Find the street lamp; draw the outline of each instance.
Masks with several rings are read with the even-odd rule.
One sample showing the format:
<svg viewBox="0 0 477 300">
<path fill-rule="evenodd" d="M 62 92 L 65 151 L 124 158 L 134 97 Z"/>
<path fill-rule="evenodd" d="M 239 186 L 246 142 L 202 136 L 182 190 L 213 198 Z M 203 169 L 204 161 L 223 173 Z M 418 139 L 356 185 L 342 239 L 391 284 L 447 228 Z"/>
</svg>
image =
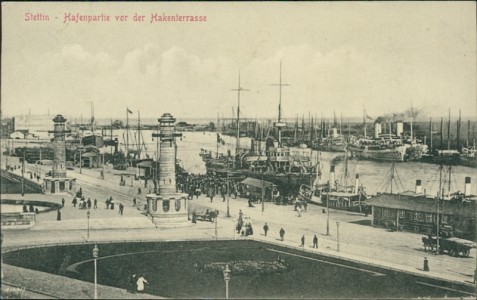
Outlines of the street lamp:
<svg viewBox="0 0 477 300">
<path fill-rule="evenodd" d="M 337 252 L 340 252 L 339 235 L 339 229 L 340 221 L 338 220 L 336 221 L 337 229 Z"/>
<path fill-rule="evenodd" d="M 97 294 L 97 259 L 99 254 L 99 250 L 96 244 L 95 245 L 93 249 L 94 268 L 94 299 L 98 299 Z"/>
<path fill-rule="evenodd" d="M 228 284 L 230 280 L 230 276 L 231 270 L 229 268 L 228 264 L 226 264 L 224 271 L 223 271 L 225 283 L 226 283 L 226 298 L 224 299 L 228 299 L 229 297 L 228 288 Z"/>
<path fill-rule="evenodd" d="M 227 213 L 226 217 L 228 218 L 232 217 L 230 215 L 229 206 L 230 190 L 229 173 L 228 171 L 227 173 Z"/>
<path fill-rule="evenodd" d="M 88 209 L 87 214 L 87 238 L 89 241 L 90 233 L 89 223 L 90 217 L 90 212 Z"/>
<path fill-rule="evenodd" d="M 326 199 L 327 205 L 327 217 L 326 230 L 326 234 L 327 236 L 331 235 L 329 233 L 329 192 L 327 192 L 327 201 Z"/>
</svg>

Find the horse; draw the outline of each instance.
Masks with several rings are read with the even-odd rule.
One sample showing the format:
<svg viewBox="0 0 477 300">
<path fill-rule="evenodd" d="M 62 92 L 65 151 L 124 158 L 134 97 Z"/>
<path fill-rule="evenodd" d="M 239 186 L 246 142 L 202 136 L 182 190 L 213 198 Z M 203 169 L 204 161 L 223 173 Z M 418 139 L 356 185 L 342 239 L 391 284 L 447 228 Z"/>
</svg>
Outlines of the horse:
<svg viewBox="0 0 477 300">
<path fill-rule="evenodd" d="M 432 253 L 433 251 L 434 253 L 434 248 L 436 245 L 436 240 L 429 236 L 430 237 L 422 237 L 422 240 L 424 247 L 425 252 L 427 252 L 427 248 L 429 247 Z"/>
</svg>

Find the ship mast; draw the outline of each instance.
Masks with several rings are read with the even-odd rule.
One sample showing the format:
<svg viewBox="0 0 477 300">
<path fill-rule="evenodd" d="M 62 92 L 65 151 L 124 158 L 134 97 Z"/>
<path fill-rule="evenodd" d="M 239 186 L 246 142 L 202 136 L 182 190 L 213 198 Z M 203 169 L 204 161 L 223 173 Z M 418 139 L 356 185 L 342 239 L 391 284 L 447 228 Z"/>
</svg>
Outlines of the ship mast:
<svg viewBox="0 0 477 300">
<path fill-rule="evenodd" d="M 240 96 L 242 91 L 249 91 L 248 89 L 244 89 L 241 87 L 240 80 L 240 73 L 239 71 L 238 81 L 238 85 L 237 89 L 232 89 L 232 91 L 237 91 L 238 98 L 237 115 L 237 126 L 236 145 L 236 149 L 235 154 L 236 156 L 239 152 L 240 148 Z M 235 161 L 234 159 L 234 163 L 235 165 Z"/>
<path fill-rule="evenodd" d="M 278 130 L 278 146 L 280 147 L 282 146 L 281 137 L 281 129 L 282 127 L 286 127 L 286 123 L 282 123 L 282 110 L 281 106 L 282 90 L 282 86 L 289 86 L 289 84 L 286 84 L 282 83 L 282 64 L 280 61 L 280 70 L 279 83 L 277 84 L 271 84 L 271 86 L 279 86 L 279 97 L 278 116 L 278 120 L 275 124 L 275 126 Z"/>
</svg>

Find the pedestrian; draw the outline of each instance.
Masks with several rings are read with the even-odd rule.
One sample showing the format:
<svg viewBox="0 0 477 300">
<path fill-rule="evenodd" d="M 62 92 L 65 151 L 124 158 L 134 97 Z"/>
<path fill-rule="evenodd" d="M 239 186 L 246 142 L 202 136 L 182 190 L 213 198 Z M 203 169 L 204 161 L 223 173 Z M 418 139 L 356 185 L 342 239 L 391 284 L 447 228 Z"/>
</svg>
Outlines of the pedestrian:
<svg viewBox="0 0 477 300">
<path fill-rule="evenodd" d="M 142 192 L 140 187 L 138 187 L 138 194 L 142 194 L 140 193 Z"/>
<path fill-rule="evenodd" d="M 106 209 L 109 209 L 110 204 L 110 200 L 107 198 L 105 202 L 106 204 Z"/>
<path fill-rule="evenodd" d="M 75 208 L 77 203 L 77 198 L 75 197 L 74 196 L 72 203 Z"/>
<path fill-rule="evenodd" d="M 121 202 L 119 205 L 119 214 L 122 215 L 123 215 L 124 206 Z"/>
<path fill-rule="evenodd" d="M 57 209 L 57 221 L 61 221 L 61 213 L 60 209 Z"/>
<path fill-rule="evenodd" d="M 317 238 L 316 233 L 313 238 L 313 248 L 318 248 L 318 236 Z"/>
<path fill-rule="evenodd" d="M 301 240 L 301 247 L 304 247 L 305 241 L 305 237 L 306 236 L 302 235 Z"/>
<path fill-rule="evenodd" d="M 243 220 L 243 213 L 241 209 L 239 211 L 239 220 Z"/>
<path fill-rule="evenodd" d="M 298 206 L 297 209 L 298 213 L 298 217 L 301 217 L 302 210 L 300 206 Z"/>
<path fill-rule="evenodd" d="M 140 275 L 136 283 L 137 285 L 137 291 L 140 293 L 144 292 L 144 288 L 145 288 L 144 284 L 148 284 L 148 281 L 141 275 Z"/>
<path fill-rule="evenodd" d="M 87 203 L 87 208 L 90 209 L 91 209 L 92 203 L 90 199 L 91 198 L 88 198 Z"/>
<path fill-rule="evenodd" d="M 63 197 L 62 199 L 62 206 L 63 208 L 65 204 L 65 200 Z"/>
<path fill-rule="evenodd" d="M 423 270 L 427 272 L 430 271 L 427 257 L 425 257 L 424 260 Z"/>
<path fill-rule="evenodd" d="M 269 229 L 269 227 L 267 223 L 266 222 L 263 228 L 265 237 L 266 235 L 267 237 L 267 233 Z"/>
<path fill-rule="evenodd" d="M 282 242 L 284 239 L 285 231 L 282 227 L 279 232 L 281 240 Z"/>
<path fill-rule="evenodd" d="M 97 209 L 97 200 L 95 197 L 94 201 L 94 205 L 93 208 L 96 209 Z"/>
<path fill-rule="evenodd" d="M 133 207 L 135 207 L 137 203 L 136 198 L 133 198 Z"/>
</svg>

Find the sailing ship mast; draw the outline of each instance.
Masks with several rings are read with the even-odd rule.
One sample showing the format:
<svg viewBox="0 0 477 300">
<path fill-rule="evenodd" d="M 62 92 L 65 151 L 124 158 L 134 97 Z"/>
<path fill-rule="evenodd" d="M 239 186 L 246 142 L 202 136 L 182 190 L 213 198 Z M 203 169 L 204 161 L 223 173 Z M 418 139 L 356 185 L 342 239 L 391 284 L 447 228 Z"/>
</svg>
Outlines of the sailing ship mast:
<svg viewBox="0 0 477 300">
<path fill-rule="evenodd" d="M 286 84 L 282 83 L 282 64 L 280 61 L 280 70 L 279 83 L 277 84 L 271 84 L 271 86 L 278 86 L 279 88 L 279 97 L 278 116 L 278 121 L 274 124 L 278 131 L 278 147 L 282 147 L 281 135 L 281 131 L 282 127 L 286 127 L 286 123 L 282 123 L 282 110 L 281 105 L 282 91 L 282 87 L 285 86 L 289 86 L 289 84 Z"/>
<path fill-rule="evenodd" d="M 240 148 L 240 96 L 242 91 L 249 91 L 248 89 L 244 89 L 241 87 L 240 80 L 240 73 L 239 71 L 238 81 L 238 85 L 237 89 L 232 89 L 232 91 L 237 91 L 238 98 L 237 115 L 237 126 L 236 145 L 236 149 L 235 154 L 236 156 L 239 152 Z M 235 167 L 235 159 L 234 161 L 234 169 Z"/>
</svg>

